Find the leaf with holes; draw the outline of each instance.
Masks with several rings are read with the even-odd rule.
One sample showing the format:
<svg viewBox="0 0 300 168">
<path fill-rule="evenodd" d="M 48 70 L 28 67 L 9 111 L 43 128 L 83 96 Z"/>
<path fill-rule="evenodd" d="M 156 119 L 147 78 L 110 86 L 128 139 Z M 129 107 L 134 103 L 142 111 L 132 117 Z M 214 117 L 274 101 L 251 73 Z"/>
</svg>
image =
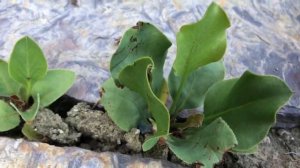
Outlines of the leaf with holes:
<svg viewBox="0 0 300 168">
<path fill-rule="evenodd" d="M 171 42 L 167 39 L 165 35 L 160 32 L 157 28 L 152 25 L 148 23 L 142 22 L 138 22 L 136 26 L 128 30 L 124 35 L 117 50 L 112 57 L 110 65 L 110 69 L 114 80 L 119 81 L 119 76 L 121 72 L 125 67 L 134 63 L 138 59 L 142 57 L 147 56 L 151 57 L 154 63 L 156 68 L 153 69 L 151 85 L 153 90 L 156 95 L 158 95 L 163 83 L 163 66 L 165 61 L 167 49 L 171 46 Z"/>
</svg>

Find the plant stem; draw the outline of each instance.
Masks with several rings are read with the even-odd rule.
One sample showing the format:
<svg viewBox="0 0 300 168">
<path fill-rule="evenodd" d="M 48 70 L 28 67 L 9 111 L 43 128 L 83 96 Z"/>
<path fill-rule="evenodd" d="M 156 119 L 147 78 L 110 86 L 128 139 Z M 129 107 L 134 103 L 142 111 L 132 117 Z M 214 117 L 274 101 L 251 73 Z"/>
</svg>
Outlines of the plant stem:
<svg viewBox="0 0 300 168">
<path fill-rule="evenodd" d="M 32 88 L 31 82 L 28 82 L 25 90 L 25 95 L 24 99 L 25 97 L 25 102 L 27 103 L 31 94 Z"/>
</svg>

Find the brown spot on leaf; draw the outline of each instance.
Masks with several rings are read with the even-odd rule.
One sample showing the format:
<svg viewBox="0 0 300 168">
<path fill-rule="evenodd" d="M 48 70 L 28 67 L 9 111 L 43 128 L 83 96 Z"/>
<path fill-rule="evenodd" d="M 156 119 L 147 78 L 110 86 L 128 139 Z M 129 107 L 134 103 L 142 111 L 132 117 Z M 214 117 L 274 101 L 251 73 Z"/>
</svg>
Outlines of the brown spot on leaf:
<svg viewBox="0 0 300 168">
<path fill-rule="evenodd" d="M 131 28 L 136 29 L 140 30 L 144 24 L 143 22 L 137 22 L 137 24 Z"/>
<path fill-rule="evenodd" d="M 117 38 L 113 39 L 115 40 L 114 45 L 117 46 L 119 45 L 122 37 Z"/>
</svg>

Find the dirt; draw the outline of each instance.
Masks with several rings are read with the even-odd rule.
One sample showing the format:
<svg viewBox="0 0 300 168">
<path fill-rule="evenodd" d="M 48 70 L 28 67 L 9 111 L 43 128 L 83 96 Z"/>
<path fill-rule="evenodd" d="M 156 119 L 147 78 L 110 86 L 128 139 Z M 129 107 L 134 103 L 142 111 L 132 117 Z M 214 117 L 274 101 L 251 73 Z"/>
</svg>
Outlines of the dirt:
<svg viewBox="0 0 300 168">
<path fill-rule="evenodd" d="M 79 141 L 79 139 L 81 135 L 81 133 L 77 131 L 66 123 L 63 120 L 58 114 L 54 114 L 51 110 L 47 109 L 42 109 L 38 114 L 35 119 L 33 123 L 33 127 L 35 131 L 45 136 L 55 142 L 62 144 L 74 144 Z"/>
<path fill-rule="evenodd" d="M 138 129 L 133 129 L 127 133 L 119 129 L 111 120 L 106 113 L 98 109 L 94 109 L 88 104 L 81 102 L 76 105 L 65 114 L 56 114 L 48 109 L 42 110 L 37 116 L 33 124 L 34 127 L 37 132 L 43 135 L 56 145 L 69 145 L 76 146 L 87 149 L 100 152 L 106 151 L 110 151 L 159 159 L 168 160 L 172 162 L 180 164 L 187 167 L 200 167 L 196 164 L 192 165 L 187 165 L 181 161 L 168 149 L 166 145 L 157 145 L 151 150 L 143 153 L 141 147 L 144 137 Z M 225 154 L 223 160 L 215 167 L 218 168 L 294 168 L 300 168 L 300 127 L 287 130 L 281 129 L 272 129 L 259 146 L 258 151 L 254 154 L 246 155 L 227 153 Z"/>
<path fill-rule="evenodd" d="M 127 133 L 123 131 L 117 126 L 114 124 L 107 114 L 102 111 L 98 110 L 93 110 L 89 104 L 81 102 L 74 106 L 71 110 L 67 112 L 66 118 L 63 118 L 57 114 L 48 109 L 41 110 L 34 121 L 33 126 L 36 131 L 52 141 L 57 143 L 60 145 L 76 145 L 87 149 L 91 149 L 97 151 L 118 151 L 124 153 L 136 153 L 141 151 L 141 147 L 140 132 L 138 129 L 133 129 Z"/>
</svg>

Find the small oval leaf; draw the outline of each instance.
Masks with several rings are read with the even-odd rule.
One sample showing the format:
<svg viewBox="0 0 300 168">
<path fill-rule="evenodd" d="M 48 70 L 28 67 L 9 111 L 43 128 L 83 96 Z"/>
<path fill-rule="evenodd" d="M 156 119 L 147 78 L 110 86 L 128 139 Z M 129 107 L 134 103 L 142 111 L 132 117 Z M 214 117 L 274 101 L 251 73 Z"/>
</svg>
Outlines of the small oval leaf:
<svg viewBox="0 0 300 168">
<path fill-rule="evenodd" d="M 32 89 L 32 95 L 36 95 L 39 94 L 40 96 L 40 107 L 42 108 L 48 106 L 64 94 L 70 89 L 73 84 L 75 80 L 75 73 L 71 71 L 67 70 L 62 70 L 56 69 L 58 70 L 49 70 L 46 75 L 45 78 L 36 82 Z"/>
<path fill-rule="evenodd" d="M 38 80 L 42 79 L 46 75 L 47 69 L 47 63 L 43 53 L 41 49 L 38 45 L 38 44 L 28 37 L 27 36 L 22 38 L 15 44 L 8 65 L 9 73 L 12 78 L 20 83 L 26 87 L 32 87 L 33 84 Z"/>
</svg>

